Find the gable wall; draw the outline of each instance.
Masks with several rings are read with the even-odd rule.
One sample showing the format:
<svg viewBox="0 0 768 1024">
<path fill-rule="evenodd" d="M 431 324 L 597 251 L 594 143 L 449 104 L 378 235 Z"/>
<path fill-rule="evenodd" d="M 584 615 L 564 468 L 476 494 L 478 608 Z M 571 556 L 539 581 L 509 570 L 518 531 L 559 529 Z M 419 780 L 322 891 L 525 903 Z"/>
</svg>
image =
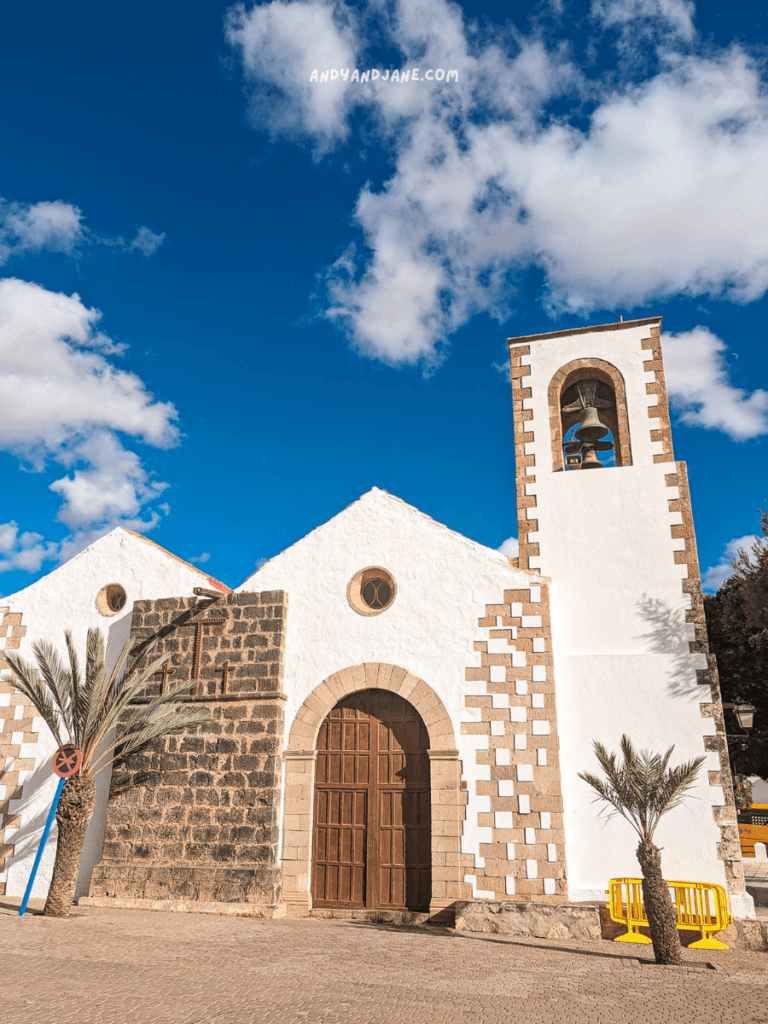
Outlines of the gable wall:
<svg viewBox="0 0 768 1024">
<path fill-rule="evenodd" d="M 386 666 L 386 688 L 397 678 L 398 691 L 408 699 L 409 687 L 426 686 L 448 714 L 467 804 L 457 825 L 451 820 L 440 828 L 459 828 L 459 863 L 439 864 L 434 876 L 446 885 L 436 896 L 450 900 L 475 895 L 563 900 L 565 883 L 555 703 L 547 589 L 539 578 L 512 568 L 504 556 L 468 541 L 382 491 L 373 491 L 260 569 L 241 589 L 281 588 L 291 595 L 291 610 L 286 629 L 286 734 L 304 716 L 314 724 L 302 732 L 302 742 L 311 754 L 318 725 L 328 710 L 317 694 L 336 687 L 376 685 L 378 666 Z M 397 596 L 391 607 L 376 617 L 357 614 L 347 599 L 347 585 L 359 569 L 380 565 L 396 578 Z M 290 853 L 309 841 L 310 821 L 301 823 L 306 835 L 298 838 L 293 819 Z M 311 755 L 301 760 L 302 785 L 311 787 Z M 306 868 L 300 874 L 305 896 L 309 885 Z"/>
<path fill-rule="evenodd" d="M 83 657 L 87 629 L 100 628 L 111 644 L 113 660 L 129 636 L 133 600 L 191 593 L 194 586 L 211 587 L 209 578 L 144 539 L 118 528 L 27 588 L 3 599 L 3 605 L 9 607 L 4 620 L 12 634 L 5 639 L 6 647 L 16 646 L 23 659 L 33 662 L 32 644 L 39 639 L 49 640 L 64 654 L 64 631 L 69 628 Z M 27 707 L 20 720 L 31 726 L 25 730 L 21 744 L 9 742 L 5 773 L 0 779 L 0 788 L 6 785 L 5 798 L 0 798 L 0 808 L 7 801 L 4 835 L 5 863 L 0 872 L 0 884 L 9 896 L 23 895 L 57 781 L 49 765 L 57 744 L 43 721 Z M 110 771 L 103 771 L 97 778 L 96 808 L 87 836 L 76 895 L 87 893 L 90 874 L 101 853 Z M 96 607 L 96 595 L 108 583 L 121 583 L 127 592 L 127 606 L 115 616 L 104 617 Z M 33 898 L 45 898 L 50 881 L 56 849 L 56 827 L 55 822 L 33 888 Z M 9 674 L 0 663 L 0 714 L 8 707 L 26 707 L 26 702 L 8 681 Z M 5 717 L 6 729 L 11 727 L 11 740 L 18 731 Z"/>
</svg>

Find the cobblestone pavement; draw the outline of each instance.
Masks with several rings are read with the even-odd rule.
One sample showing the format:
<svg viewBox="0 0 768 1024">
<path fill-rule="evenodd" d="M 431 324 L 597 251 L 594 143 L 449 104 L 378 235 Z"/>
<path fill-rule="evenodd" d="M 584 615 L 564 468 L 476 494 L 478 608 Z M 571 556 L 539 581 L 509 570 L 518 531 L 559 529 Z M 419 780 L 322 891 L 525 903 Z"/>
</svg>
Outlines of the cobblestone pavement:
<svg viewBox="0 0 768 1024">
<path fill-rule="evenodd" d="M 759 1024 L 768 1021 L 768 953 L 685 951 L 687 968 L 661 968 L 650 963 L 645 948 L 600 942 L 554 941 L 456 933 L 448 929 L 399 927 L 330 920 L 263 920 L 166 913 L 75 908 L 71 919 L 55 920 L 33 913 L 19 919 L 14 901 L 0 899 L 0 1024 L 155 1024 L 410 1024 L 416 1022 L 491 1024 Z"/>
</svg>

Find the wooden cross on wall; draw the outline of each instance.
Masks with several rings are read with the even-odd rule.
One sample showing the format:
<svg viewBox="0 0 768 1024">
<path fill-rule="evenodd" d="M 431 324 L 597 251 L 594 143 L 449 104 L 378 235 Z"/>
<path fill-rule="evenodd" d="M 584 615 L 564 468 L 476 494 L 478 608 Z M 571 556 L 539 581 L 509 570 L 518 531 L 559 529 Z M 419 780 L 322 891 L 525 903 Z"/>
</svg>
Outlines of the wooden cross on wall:
<svg viewBox="0 0 768 1024">
<path fill-rule="evenodd" d="M 203 627 L 209 625 L 223 625 L 227 620 L 223 618 L 217 619 L 199 620 L 194 623 L 195 629 L 195 635 L 193 661 L 192 678 L 198 680 L 200 671 L 202 650 L 203 632 Z M 194 696 L 198 695 L 199 684 L 191 691 Z"/>
<path fill-rule="evenodd" d="M 154 674 L 158 674 L 162 676 L 161 685 L 161 694 L 166 694 L 168 687 L 168 676 L 175 673 L 175 668 L 171 666 L 169 662 L 166 662 L 161 669 L 160 669 Z"/>
<path fill-rule="evenodd" d="M 221 693 L 225 695 L 228 691 L 229 677 L 231 670 L 236 667 L 225 660 L 220 669 L 222 673 L 222 684 Z"/>
</svg>

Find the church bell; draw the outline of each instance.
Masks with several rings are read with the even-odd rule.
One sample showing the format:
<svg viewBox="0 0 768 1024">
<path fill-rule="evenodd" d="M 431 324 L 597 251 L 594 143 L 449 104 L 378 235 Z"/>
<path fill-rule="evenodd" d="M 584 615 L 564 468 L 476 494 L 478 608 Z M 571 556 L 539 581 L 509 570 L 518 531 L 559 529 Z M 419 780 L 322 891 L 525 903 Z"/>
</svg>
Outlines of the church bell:
<svg viewBox="0 0 768 1024">
<path fill-rule="evenodd" d="M 584 444 L 582 451 L 582 457 L 579 469 L 605 468 L 598 458 L 595 448 L 589 444 Z"/>
<path fill-rule="evenodd" d="M 592 443 L 602 438 L 609 432 L 607 427 L 599 420 L 597 409 L 593 406 L 588 406 L 584 410 L 579 427 L 574 431 L 574 435 L 580 442 Z"/>
</svg>

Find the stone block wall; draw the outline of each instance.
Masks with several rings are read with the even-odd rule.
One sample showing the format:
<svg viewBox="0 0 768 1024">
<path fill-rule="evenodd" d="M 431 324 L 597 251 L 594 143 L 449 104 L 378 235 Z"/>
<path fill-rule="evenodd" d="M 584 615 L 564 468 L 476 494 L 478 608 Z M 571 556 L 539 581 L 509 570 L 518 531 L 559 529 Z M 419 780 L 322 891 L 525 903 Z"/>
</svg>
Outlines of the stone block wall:
<svg viewBox="0 0 768 1024">
<path fill-rule="evenodd" d="M 38 737 L 33 727 L 36 712 L 26 697 L 17 691 L 10 678 L 0 679 L 0 788 L 0 895 L 5 895 L 8 864 L 14 853 L 12 837 L 21 824 L 19 814 L 11 810 L 11 801 L 21 801 L 24 780 L 34 770 L 34 757 L 22 757 L 22 744 L 36 744 Z M 8 664 L 3 656 L 3 650 L 17 650 L 27 629 L 22 624 L 22 614 L 11 612 L 8 607 L 0 607 L 0 672 L 7 676 Z"/>
<path fill-rule="evenodd" d="M 229 594 L 215 601 L 181 598 L 136 602 L 131 628 L 144 662 L 172 651 L 167 670 L 154 675 L 147 688 L 148 698 L 181 681 L 196 680 L 188 699 L 210 711 L 211 722 L 190 732 L 161 737 L 113 772 L 102 860 L 93 873 L 90 896 L 124 899 L 177 900 L 274 905 L 280 901 L 280 871 L 277 859 L 283 728 L 283 674 L 286 598 L 282 592 Z M 150 641 L 157 640 L 156 648 L 147 652 Z"/>
<path fill-rule="evenodd" d="M 471 884 L 474 898 L 499 900 L 512 895 L 520 902 L 562 903 L 568 896 L 555 688 L 548 585 L 534 581 L 527 589 L 505 591 L 503 603 L 487 605 L 479 624 L 487 636 L 473 645 L 480 664 L 466 669 L 467 693 L 461 733 L 476 738 L 475 767 L 464 769 L 477 792 L 470 795 L 467 823 L 480 841 L 473 851 L 476 866 L 465 869 L 464 881 Z"/>
</svg>

